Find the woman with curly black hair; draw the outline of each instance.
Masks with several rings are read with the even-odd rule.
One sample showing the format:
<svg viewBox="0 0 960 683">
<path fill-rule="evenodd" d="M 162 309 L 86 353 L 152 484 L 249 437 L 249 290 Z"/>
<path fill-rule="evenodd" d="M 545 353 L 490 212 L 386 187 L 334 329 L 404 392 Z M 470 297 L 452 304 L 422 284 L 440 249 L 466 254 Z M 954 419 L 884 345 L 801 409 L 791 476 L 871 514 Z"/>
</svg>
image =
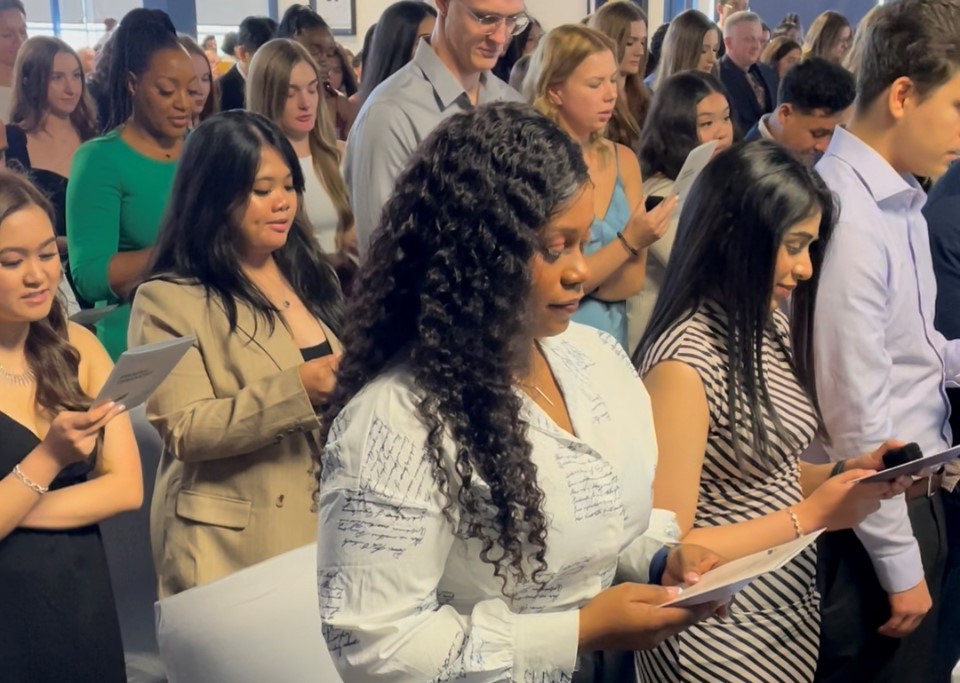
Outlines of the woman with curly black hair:
<svg viewBox="0 0 960 683">
<path fill-rule="evenodd" d="M 650 403 L 622 348 L 610 335 L 569 321 L 583 295 L 586 269 L 582 248 L 593 218 L 593 190 L 580 148 L 562 129 L 527 106 L 513 104 L 484 107 L 451 118 L 430 135 L 402 175 L 356 281 L 344 335 L 346 349 L 334 391 L 322 417 L 319 492 L 318 583 L 326 644 L 345 681 L 504 680 L 627 680 L 629 676 L 603 648 L 646 649 L 710 613 L 716 605 L 694 611 L 654 606 L 672 591 L 630 582 L 610 589 L 615 575 L 641 583 L 694 581 L 718 559 L 696 547 L 665 550 L 676 526 L 672 515 L 650 510 L 650 486 L 656 462 Z"/>
</svg>

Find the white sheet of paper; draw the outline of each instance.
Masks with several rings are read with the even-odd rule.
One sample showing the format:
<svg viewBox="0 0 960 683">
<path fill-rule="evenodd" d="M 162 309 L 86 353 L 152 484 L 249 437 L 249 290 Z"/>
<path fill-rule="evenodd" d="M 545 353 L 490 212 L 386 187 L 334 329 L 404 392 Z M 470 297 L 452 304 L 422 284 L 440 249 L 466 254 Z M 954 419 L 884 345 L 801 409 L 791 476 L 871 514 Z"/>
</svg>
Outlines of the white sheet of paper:
<svg viewBox="0 0 960 683">
<path fill-rule="evenodd" d="M 728 600 L 757 577 L 782 567 L 815 541 L 822 531 L 817 531 L 787 543 L 732 561 L 704 574 L 699 583 L 684 589 L 677 598 L 660 606 L 689 607 L 705 603 Z"/>
<path fill-rule="evenodd" d="M 161 384 L 196 340 L 195 337 L 184 337 L 141 346 L 129 349 L 122 354 L 93 404 L 94 407 L 113 401 L 124 406 L 129 410 L 143 403 Z"/>
<path fill-rule="evenodd" d="M 678 205 L 683 203 L 696 179 L 713 157 L 718 141 L 714 140 L 694 148 L 688 155 L 674 183 L 674 193 L 678 198 Z"/>
<path fill-rule="evenodd" d="M 960 445 L 944 451 L 909 462 L 892 468 L 881 470 L 872 475 L 857 480 L 857 483 L 874 483 L 890 481 L 901 476 L 909 476 L 922 475 L 924 470 L 935 468 L 952 460 L 960 457 Z"/>
<path fill-rule="evenodd" d="M 70 316 L 70 320 L 75 323 L 86 326 L 93 325 L 117 308 L 118 304 L 110 304 L 103 307 L 81 310 Z"/>
</svg>

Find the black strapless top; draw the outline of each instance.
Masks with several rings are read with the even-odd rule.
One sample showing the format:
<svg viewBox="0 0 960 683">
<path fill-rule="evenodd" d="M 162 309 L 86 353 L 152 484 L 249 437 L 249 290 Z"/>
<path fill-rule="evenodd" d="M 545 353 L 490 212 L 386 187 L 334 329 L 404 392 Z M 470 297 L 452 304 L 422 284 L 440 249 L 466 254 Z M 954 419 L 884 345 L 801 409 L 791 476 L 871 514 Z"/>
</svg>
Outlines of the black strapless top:
<svg viewBox="0 0 960 683">
<path fill-rule="evenodd" d="M 126 679 L 122 642 L 107 562 L 97 524 L 73 529 L 53 530 L 15 529 L 0 542 L 0 680 L 30 683 L 69 681 L 73 683 L 125 683 Z M 0 476 L 5 476 L 41 442 L 29 428 L 0 411 Z M 81 484 L 87 480 L 88 463 L 79 463 L 65 469 L 50 485 L 51 491 Z"/>
<path fill-rule="evenodd" d="M 324 357 L 333 353 L 329 340 L 322 343 L 311 347 L 299 349 L 300 350 L 305 362 Z"/>
</svg>

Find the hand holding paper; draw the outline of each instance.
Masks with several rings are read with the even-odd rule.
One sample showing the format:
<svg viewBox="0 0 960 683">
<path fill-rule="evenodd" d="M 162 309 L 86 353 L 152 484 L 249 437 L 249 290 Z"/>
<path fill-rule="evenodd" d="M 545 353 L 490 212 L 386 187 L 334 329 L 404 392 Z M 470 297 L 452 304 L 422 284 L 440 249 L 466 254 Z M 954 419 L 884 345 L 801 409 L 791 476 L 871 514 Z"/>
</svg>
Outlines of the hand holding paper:
<svg viewBox="0 0 960 683">
<path fill-rule="evenodd" d="M 668 586 L 697 583 L 703 575 L 724 563 L 724 559 L 711 550 L 695 544 L 681 544 L 672 548 L 668 555 L 662 583 Z"/>
<path fill-rule="evenodd" d="M 708 603 L 725 602 L 729 600 L 752 581 L 761 575 L 783 567 L 814 541 L 822 533 L 818 531 L 782 545 L 741 558 L 720 566 L 704 574 L 696 585 L 686 588 L 675 598 L 663 603 L 662 607 L 691 607 Z"/>
<path fill-rule="evenodd" d="M 858 483 L 877 483 L 895 481 L 898 477 L 909 476 L 924 476 L 950 461 L 960 457 L 960 445 L 947 450 L 905 463 L 899 466 L 881 470 L 858 480 Z"/>
<path fill-rule="evenodd" d="M 163 341 L 130 349 L 122 354 L 93 404 L 96 407 L 111 401 L 124 406 L 128 409 L 136 407 L 148 399 L 175 367 L 183 356 L 196 340 L 193 336 Z"/>
<path fill-rule="evenodd" d="M 665 607 L 678 593 L 679 589 L 632 583 L 624 583 L 602 591 L 580 610 L 580 654 L 596 650 L 647 650 L 655 648 L 666 639 L 711 616 L 721 606 L 710 602 L 687 608 Z"/>
</svg>

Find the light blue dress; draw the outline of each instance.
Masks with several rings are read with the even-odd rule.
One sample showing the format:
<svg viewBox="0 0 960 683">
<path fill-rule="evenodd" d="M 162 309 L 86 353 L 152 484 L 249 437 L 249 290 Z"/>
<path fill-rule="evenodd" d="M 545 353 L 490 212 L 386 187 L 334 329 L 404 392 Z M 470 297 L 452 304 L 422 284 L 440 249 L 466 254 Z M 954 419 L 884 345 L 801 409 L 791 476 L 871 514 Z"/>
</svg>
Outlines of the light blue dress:
<svg viewBox="0 0 960 683">
<path fill-rule="evenodd" d="M 629 204 L 620 172 L 619 157 L 615 150 L 617 165 L 617 176 L 613 193 L 605 215 L 602 219 L 595 218 L 591 227 L 589 240 L 584 247 L 584 253 L 590 255 L 617 239 L 617 233 L 623 230 L 630 218 L 632 211 Z M 625 301 L 610 302 L 602 301 L 587 295 L 582 301 L 579 308 L 572 318 L 577 322 L 597 328 L 610 334 L 626 349 L 627 345 L 627 318 Z"/>
</svg>

